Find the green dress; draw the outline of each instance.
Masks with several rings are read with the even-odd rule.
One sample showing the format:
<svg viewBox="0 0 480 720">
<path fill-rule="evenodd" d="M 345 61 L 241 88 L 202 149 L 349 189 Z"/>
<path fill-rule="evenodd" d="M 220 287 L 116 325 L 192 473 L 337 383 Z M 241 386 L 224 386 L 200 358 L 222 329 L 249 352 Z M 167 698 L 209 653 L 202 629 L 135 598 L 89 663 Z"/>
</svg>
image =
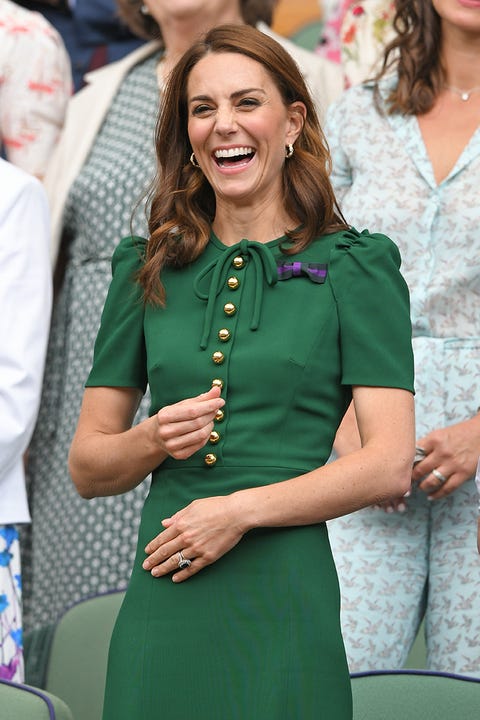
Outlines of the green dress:
<svg viewBox="0 0 480 720">
<path fill-rule="evenodd" d="M 151 387 L 152 411 L 208 390 L 215 378 L 223 380 L 224 416 L 216 421 L 210 444 L 183 462 L 169 458 L 153 472 L 152 485 L 142 513 L 137 555 L 128 590 L 117 621 L 110 649 L 104 720 L 349 720 L 352 715 L 350 685 L 339 621 L 339 591 L 325 524 L 251 531 L 231 551 L 184 583 L 175 585 L 169 577 L 155 578 L 141 568 L 145 546 L 161 529 L 161 520 L 198 498 L 281 481 L 323 465 L 329 458 L 335 431 L 351 398 L 351 385 L 387 386 L 414 390 L 408 291 L 399 270 L 400 259 L 397 247 L 385 236 L 350 230 L 319 237 L 307 249 L 293 256 L 281 253 L 283 237 L 265 244 L 244 240 L 229 248 L 213 235 L 200 259 L 182 269 L 167 269 L 163 275 L 167 298 L 166 309 L 143 304 L 134 276 L 141 263 L 145 240 L 125 238 L 114 253 L 112 282 L 96 344 L 94 364 L 87 386 Z"/>
</svg>

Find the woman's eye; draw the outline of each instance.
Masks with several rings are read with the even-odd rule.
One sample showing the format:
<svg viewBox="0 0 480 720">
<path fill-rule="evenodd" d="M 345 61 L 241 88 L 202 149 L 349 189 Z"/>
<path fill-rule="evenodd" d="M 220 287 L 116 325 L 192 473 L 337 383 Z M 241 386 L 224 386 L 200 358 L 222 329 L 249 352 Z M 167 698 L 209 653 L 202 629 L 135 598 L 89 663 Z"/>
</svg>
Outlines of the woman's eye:
<svg viewBox="0 0 480 720">
<path fill-rule="evenodd" d="M 259 101 L 257 99 L 253 98 L 242 98 L 239 103 L 240 107 L 252 108 L 256 107 L 259 105 Z"/>
<path fill-rule="evenodd" d="M 206 114 L 212 110 L 212 108 L 206 104 L 202 104 L 202 105 L 195 106 L 192 110 L 192 115 L 197 116 L 205 115 Z"/>
</svg>

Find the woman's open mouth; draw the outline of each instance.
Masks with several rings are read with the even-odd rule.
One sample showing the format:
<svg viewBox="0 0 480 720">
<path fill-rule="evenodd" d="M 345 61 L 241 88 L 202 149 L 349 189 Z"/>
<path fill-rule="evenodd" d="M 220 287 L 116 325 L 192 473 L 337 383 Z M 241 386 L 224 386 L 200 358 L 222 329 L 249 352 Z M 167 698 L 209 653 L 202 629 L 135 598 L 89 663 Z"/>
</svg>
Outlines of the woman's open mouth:
<svg viewBox="0 0 480 720">
<path fill-rule="evenodd" d="M 219 167 L 224 168 L 238 167 L 246 165 L 252 160 L 256 152 L 254 148 L 245 146 L 246 147 L 240 147 L 220 149 L 215 151 L 214 154 L 215 161 Z"/>
</svg>

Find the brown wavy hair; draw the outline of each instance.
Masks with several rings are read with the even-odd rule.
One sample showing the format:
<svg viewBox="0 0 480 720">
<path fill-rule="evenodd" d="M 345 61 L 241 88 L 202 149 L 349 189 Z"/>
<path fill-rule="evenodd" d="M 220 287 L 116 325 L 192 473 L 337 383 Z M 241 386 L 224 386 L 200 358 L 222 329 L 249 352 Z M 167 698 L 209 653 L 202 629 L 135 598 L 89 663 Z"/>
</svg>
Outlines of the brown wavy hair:
<svg viewBox="0 0 480 720">
<path fill-rule="evenodd" d="M 161 30 L 157 22 L 151 15 L 142 13 L 141 9 L 144 4 L 141 0 L 117 0 L 118 13 L 134 34 L 142 38 L 149 40 L 158 40 L 162 43 L 162 35 Z M 274 10 L 279 0 L 240 0 L 240 8 L 244 22 L 247 24 L 255 26 L 258 22 L 263 22 L 270 26 L 272 22 Z"/>
<path fill-rule="evenodd" d="M 165 303 L 165 297 L 160 278 L 162 268 L 168 265 L 183 266 L 199 257 L 209 240 L 212 222 L 216 211 L 216 202 L 213 190 L 201 171 L 191 165 L 189 159 L 192 152 L 187 130 L 188 118 L 187 85 L 189 75 L 195 65 L 209 53 L 236 53 L 250 58 L 262 65 L 272 78 L 286 107 L 298 100 L 305 104 L 307 114 L 303 128 L 295 144 L 295 153 L 283 165 L 283 200 L 289 215 L 299 221 L 299 229 L 285 233 L 291 242 L 282 252 L 292 254 L 306 247 L 316 236 L 347 227 L 336 202 L 329 178 L 331 163 L 329 151 L 311 97 L 295 61 L 276 41 L 250 26 L 225 25 L 211 29 L 202 41 L 197 42 L 185 53 L 171 73 L 164 95 L 156 130 L 157 174 L 150 193 L 149 239 L 146 252 L 146 261 L 139 275 L 146 301 Z"/>
<path fill-rule="evenodd" d="M 441 61 L 441 22 L 440 17 L 434 8 L 431 0 L 396 0 L 393 24 L 397 36 L 386 46 L 382 68 L 375 78 L 377 107 L 379 105 L 378 82 L 394 68 L 398 74 L 398 83 L 387 99 L 387 112 L 391 114 L 420 115 L 426 113 L 431 109 L 438 94 L 445 82 L 445 73 Z"/>
</svg>

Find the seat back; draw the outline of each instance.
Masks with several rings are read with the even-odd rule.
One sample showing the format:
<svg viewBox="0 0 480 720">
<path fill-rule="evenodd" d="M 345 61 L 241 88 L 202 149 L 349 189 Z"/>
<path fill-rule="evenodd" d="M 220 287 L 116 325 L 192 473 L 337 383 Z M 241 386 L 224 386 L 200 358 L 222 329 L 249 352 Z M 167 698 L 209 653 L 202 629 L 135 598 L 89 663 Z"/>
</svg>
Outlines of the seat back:
<svg viewBox="0 0 480 720">
<path fill-rule="evenodd" d="M 37 688 L 30 686 L 0 679 L 0 720 L 73 720 L 73 715 L 64 701 L 53 695 Z"/>
<path fill-rule="evenodd" d="M 46 675 L 46 690 L 62 698 L 72 710 L 75 720 L 101 720 L 109 644 L 114 624 L 124 595 L 124 591 L 116 591 L 81 601 L 66 611 L 56 626 L 49 656 Z"/>
<path fill-rule="evenodd" d="M 358 673 L 352 674 L 353 714 L 354 720 L 472 720 L 480 715 L 480 679 L 429 671 L 399 670 Z"/>
</svg>

